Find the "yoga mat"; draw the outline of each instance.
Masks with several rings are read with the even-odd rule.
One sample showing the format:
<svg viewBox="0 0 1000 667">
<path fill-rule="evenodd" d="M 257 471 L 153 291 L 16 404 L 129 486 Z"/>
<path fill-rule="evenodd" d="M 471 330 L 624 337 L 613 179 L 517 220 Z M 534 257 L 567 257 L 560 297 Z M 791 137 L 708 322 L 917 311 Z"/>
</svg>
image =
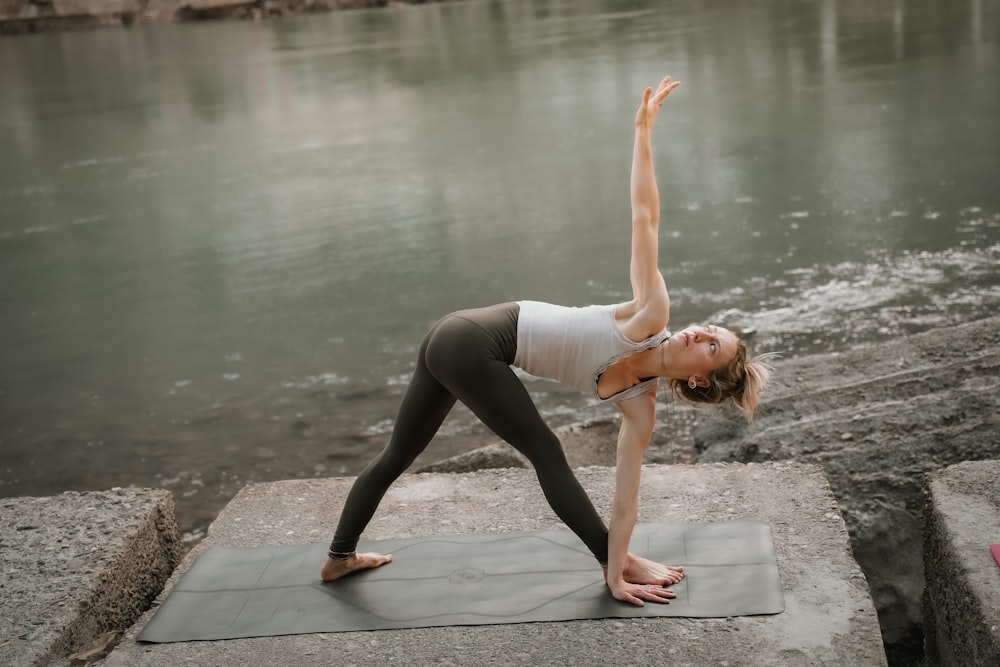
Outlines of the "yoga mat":
<svg viewBox="0 0 1000 667">
<path fill-rule="evenodd" d="M 392 553 L 395 561 L 383 567 L 354 574 L 336 582 L 322 583 L 318 574 L 325 557 L 326 545 L 290 545 L 249 548 L 211 547 L 199 556 L 136 639 L 145 642 L 170 642 L 346 631 L 657 616 L 710 617 L 780 613 L 785 607 L 768 524 L 757 522 L 722 522 L 699 524 L 640 524 L 634 529 L 631 551 L 659 562 L 685 566 L 685 579 L 671 587 L 678 597 L 668 605 L 649 603 L 641 608 L 612 599 L 595 560 L 573 533 L 565 530 L 530 533 L 442 536 L 365 542 L 358 550 Z"/>
</svg>

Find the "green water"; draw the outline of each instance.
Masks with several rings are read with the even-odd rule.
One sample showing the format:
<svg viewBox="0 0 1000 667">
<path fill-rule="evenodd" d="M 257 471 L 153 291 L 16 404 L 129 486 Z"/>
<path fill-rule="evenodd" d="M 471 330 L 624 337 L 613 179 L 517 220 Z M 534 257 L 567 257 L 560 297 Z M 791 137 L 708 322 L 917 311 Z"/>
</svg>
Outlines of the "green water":
<svg viewBox="0 0 1000 667">
<path fill-rule="evenodd" d="M 459 2 L 243 23 L 209 23 L 7 37 L 0 47 L 0 495 L 34 495 L 135 484 L 171 488 L 185 529 L 197 533 L 243 483 L 356 472 L 382 443 L 426 325 L 450 310 L 523 297 L 575 304 L 621 300 L 628 293 L 628 177 L 633 112 L 643 88 L 669 72 L 684 82 L 656 128 L 655 151 L 663 202 L 662 266 L 672 294 L 675 325 L 708 319 L 755 329 L 754 347 L 792 355 L 851 346 L 993 314 L 1000 300 L 996 267 L 1000 241 L 1000 97 L 996 83 L 1000 11 L 986 1 L 788 2 Z M 598 415 L 593 403 L 546 383 L 528 382 L 541 410 L 554 425 Z M 423 460 L 435 460 L 491 439 L 468 413 L 458 409 Z"/>
</svg>

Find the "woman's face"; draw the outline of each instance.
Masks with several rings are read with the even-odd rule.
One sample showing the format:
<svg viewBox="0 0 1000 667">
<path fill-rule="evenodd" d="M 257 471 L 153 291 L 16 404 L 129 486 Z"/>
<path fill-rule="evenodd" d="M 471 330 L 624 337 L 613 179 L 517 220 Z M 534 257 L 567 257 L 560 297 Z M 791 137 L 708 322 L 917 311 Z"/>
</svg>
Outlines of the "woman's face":
<svg viewBox="0 0 1000 667">
<path fill-rule="evenodd" d="M 693 325 L 683 330 L 674 333 L 668 341 L 668 348 L 672 364 L 676 364 L 676 368 L 688 376 L 706 377 L 713 371 L 729 363 L 736 356 L 738 339 L 734 333 L 725 328 L 712 325 L 699 326 Z"/>
</svg>

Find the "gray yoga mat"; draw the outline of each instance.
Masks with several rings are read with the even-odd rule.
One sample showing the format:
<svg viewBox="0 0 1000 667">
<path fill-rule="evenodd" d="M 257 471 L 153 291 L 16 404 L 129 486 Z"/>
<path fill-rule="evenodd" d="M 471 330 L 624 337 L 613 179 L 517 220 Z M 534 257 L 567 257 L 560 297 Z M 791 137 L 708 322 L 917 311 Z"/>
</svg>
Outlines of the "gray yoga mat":
<svg viewBox="0 0 1000 667">
<path fill-rule="evenodd" d="M 785 607 L 768 524 L 757 522 L 724 522 L 699 524 L 642 524 L 635 527 L 631 551 L 656 561 L 685 566 L 685 579 L 672 587 L 678 597 L 668 605 L 648 603 L 642 609 L 613 599 L 604 584 L 600 569 L 576 536 L 569 531 L 432 537 L 365 542 L 360 550 L 393 553 L 393 563 L 325 585 L 318 576 L 327 545 L 290 545 L 249 548 L 211 547 L 198 557 L 136 639 L 145 642 L 172 642 L 328 632 L 646 616 L 713 617 L 780 613 Z"/>
</svg>

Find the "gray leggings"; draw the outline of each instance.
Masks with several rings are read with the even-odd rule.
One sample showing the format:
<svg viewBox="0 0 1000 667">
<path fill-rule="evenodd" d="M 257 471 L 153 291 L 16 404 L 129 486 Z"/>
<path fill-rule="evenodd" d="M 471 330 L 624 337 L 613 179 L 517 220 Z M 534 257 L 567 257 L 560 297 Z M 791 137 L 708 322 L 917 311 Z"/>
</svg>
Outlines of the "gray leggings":
<svg viewBox="0 0 1000 667">
<path fill-rule="evenodd" d="M 562 521 L 573 530 L 602 564 L 607 562 L 608 531 L 583 488 L 572 473 L 557 437 L 542 420 L 527 391 L 509 365 L 515 360 L 518 307 L 514 302 L 484 308 L 461 311 L 445 316 L 432 327 L 422 343 L 415 371 L 402 400 L 389 443 L 359 475 L 348 496 L 330 550 L 341 553 L 353 551 L 387 489 L 411 464 L 426 447 L 457 400 L 461 401 L 488 427 L 529 459 L 549 504 Z"/>
</svg>

